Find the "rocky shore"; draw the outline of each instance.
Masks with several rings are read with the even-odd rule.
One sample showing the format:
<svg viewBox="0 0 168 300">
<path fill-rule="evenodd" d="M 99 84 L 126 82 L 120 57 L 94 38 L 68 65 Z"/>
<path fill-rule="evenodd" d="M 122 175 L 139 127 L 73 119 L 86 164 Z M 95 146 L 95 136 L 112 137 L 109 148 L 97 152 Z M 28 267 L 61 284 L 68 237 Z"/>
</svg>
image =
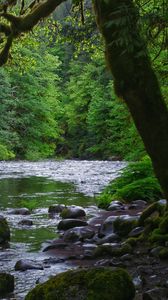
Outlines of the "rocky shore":
<svg viewBox="0 0 168 300">
<path fill-rule="evenodd" d="M 43 249 L 44 260 L 39 263 L 38 261 L 24 260 L 17 261 L 15 265 L 15 271 L 40 270 L 47 267 L 50 268 L 52 264 L 56 264 L 62 262 L 68 263 L 75 268 L 92 267 L 97 268 L 101 267 L 105 268 L 108 267 L 112 270 L 119 268 L 126 270 L 131 275 L 136 291 L 134 300 L 164 300 L 168 299 L 168 282 L 167 278 L 168 270 L 168 262 L 167 258 L 160 255 L 163 247 L 159 246 L 152 246 L 146 241 L 142 242 L 141 237 L 145 230 L 146 230 L 142 223 L 142 213 L 148 206 L 146 202 L 141 200 L 134 201 L 130 204 L 124 204 L 117 200 L 112 202 L 106 210 L 99 209 L 96 215 L 88 214 L 84 208 L 76 206 L 53 205 L 49 207 L 48 213 L 50 218 L 55 218 L 59 219 L 57 230 L 59 234 L 59 238 L 52 240 L 47 240 Z M 1 215 L 0 222 L 0 237 L 1 245 L 9 241 L 10 237 L 9 228 L 5 219 Z M 23 215 L 23 219 L 20 224 L 24 226 L 31 226 L 32 224 L 29 218 L 29 211 L 22 208 L 16 210 L 10 211 L 10 213 Z M 2 285 L 3 273 L 1 273 L 0 280 L 0 288 Z M 163 199 L 158 205 L 165 206 L 165 202 Z M 5 292 L 12 292 L 8 288 Z M 168 246 L 166 242 L 164 249 Z M 48 258 L 44 259 L 46 254 Z M 41 282 L 40 278 L 37 283 Z"/>
</svg>

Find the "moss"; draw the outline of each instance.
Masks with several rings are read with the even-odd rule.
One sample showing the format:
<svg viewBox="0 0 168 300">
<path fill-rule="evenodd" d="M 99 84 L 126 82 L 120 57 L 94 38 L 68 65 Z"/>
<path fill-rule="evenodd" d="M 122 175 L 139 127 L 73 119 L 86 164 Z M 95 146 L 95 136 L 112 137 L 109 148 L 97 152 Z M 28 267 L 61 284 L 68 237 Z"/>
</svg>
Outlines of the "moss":
<svg viewBox="0 0 168 300">
<path fill-rule="evenodd" d="M 159 228 L 161 233 L 164 234 L 168 233 L 168 217 L 166 214 L 166 216 L 162 218 L 160 224 L 159 223 Z"/>
<path fill-rule="evenodd" d="M 10 230 L 7 222 L 5 218 L 1 216 L 0 217 L 0 244 L 2 244 L 9 241 L 10 239 Z"/>
<path fill-rule="evenodd" d="M 125 254 L 130 253 L 132 252 L 132 248 L 130 244 L 126 243 L 120 247 L 116 248 L 111 246 L 112 245 L 101 245 L 96 248 L 94 252 L 94 257 L 100 257 L 107 256 L 114 257 L 112 256 L 119 257 Z"/>
<path fill-rule="evenodd" d="M 168 259 L 168 248 L 164 248 L 160 250 L 159 254 L 159 258 L 162 259 Z"/>
<path fill-rule="evenodd" d="M 135 220 L 124 220 L 120 218 L 116 218 L 116 219 L 113 224 L 114 228 L 114 230 L 119 236 L 123 237 L 127 236 L 132 229 L 136 227 L 137 223 L 137 221 Z"/>
<path fill-rule="evenodd" d="M 0 295 L 3 295 L 8 293 L 13 292 L 14 288 L 14 276 L 6 273 L 0 273 Z"/>
<path fill-rule="evenodd" d="M 135 293 L 135 289 L 130 277 L 126 271 L 121 269 L 112 270 L 109 268 L 94 268 L 90 269 L 85 269 L 65 272 L 56 276 L 45 283 L 39 285 L 29 292 L 25 299 L 26 300 L 103 300 L 133 300 Z"/>
<path fill-rule="evenodd" d="M 141 235 L 137 237 L 131 237 L 126 240 L 126 243 L 131 246 L 133 247 L 137 245 L 137 243 L 143 240 L 143 235 Z"/>
<path fill-rule="evenodd" d="M 163 234 L 161 233 L 159 228 L 158 228 L 154 230 L 153 231 L 150 236 L 149 239 L 150 242 L 159 244 L 160 245 L 161 245 L 168 241 L 168 232 L 167 234 Z"/>
<path fill-rule="evenodd" d="M 142 213 L 139 219 L 139 223 L 138 221 L 139 226 L 143 226 L 144 225 L 147 218 L 151 217 L 152 214 L 157 213 L 159 214 L 157 215 L 162 215 L 164 211 L 165 208 L 162 206 L 164 205 L 162 205 L 157 202 L 156 202 L 152 204 L 145 209 Z"/>
</svg>

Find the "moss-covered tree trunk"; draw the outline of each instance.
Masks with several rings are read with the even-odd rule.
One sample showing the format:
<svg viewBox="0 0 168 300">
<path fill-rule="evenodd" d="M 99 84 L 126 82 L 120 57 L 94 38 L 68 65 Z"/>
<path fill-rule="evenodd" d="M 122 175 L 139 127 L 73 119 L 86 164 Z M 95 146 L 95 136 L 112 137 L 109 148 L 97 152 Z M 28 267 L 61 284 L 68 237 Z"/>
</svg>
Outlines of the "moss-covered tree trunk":
<svg viewBox="0 0 168 300">
<path fill-rule="evenodd" d="M 98 26 L 105 40 L 107 62 L 114 78 L 116 92 L 119 97 L 122 97 L 127 104 L 131 113 L 137 128 L 142 138 L 148 153 L 152 160 L 155 172 L 158 178 L 166 198 L 168 199 L 168 110 L 161 94 L 159 85 L 150 62 L 143 39 L 140 35 L 140 31 L 137 24 L 138 14 L 136 7 L 134 5 L 132 0 L 93 0 L 94 4 Z"/>
</svg>

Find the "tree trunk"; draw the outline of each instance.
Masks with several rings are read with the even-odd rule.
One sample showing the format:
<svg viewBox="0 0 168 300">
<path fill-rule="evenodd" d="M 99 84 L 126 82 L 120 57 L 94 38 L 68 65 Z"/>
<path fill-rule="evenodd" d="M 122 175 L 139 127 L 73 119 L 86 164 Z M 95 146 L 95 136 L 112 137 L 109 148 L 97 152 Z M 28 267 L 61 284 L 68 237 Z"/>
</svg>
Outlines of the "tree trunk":
<svg viewBox="0 0 168 300">
<path fill-rule="evenodd" d="M 166 199 L 168 199 L 168 110 L 161 94 L 159 85 L 150 62 L 143 39 L 140 35 L 140 31 L 137 24 L 138 17 L 137 10 L 133 3 L 133 0 L 93 0 L 94 4 L 96 15 L 98 25 L 105 41 L 106 51 L 106 57 L 108 65 L 113 75 L 115 85 L 115 89 L 118 96 L 123 98 L 127 105 L 132 115 L 133 119 L 145 145 L 147 151 L 152 160 L 155 173 L 160 183 Z"/>
</svg>

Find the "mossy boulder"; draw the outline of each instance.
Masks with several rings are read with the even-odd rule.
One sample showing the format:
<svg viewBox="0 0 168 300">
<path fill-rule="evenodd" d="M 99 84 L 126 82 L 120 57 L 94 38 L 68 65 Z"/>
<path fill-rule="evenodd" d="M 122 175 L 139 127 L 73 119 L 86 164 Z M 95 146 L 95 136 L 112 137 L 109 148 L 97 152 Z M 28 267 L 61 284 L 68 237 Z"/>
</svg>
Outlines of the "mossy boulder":
<svg viewBox="0 0 168 300">
<path fill-rule="evenodd" d="M 37 286 L 31 291 L 28 294 L 24 300 L 133 300 L 135 293 L 135 289 L 131 279 L 127 272 L 122 269 L 111 270 L 113 269 L 100 267 L 98 268 L 86 269 L 82 269 L 70 271 L 60 274 L 56 276 L 44 283 Z"/>
<path fill-rule="evenodd" d="M 118 234 L 118 235 L 122 237 L 126 237 L 130 232 L 131 230 L 132 232 L 132 229 L 136 227 L 137 223 L 137 219 L 134 218 L 136 217 L 132 217 L 125 215 L 126 216 L 121 216 L 116 218 L 113 224 L 114 232 Z"/>
<path fill-rule="evenodd" d="M 14 288 L 14 276 L 10 274 L 4 273 L 0 273 L 0 295 L 2 296 L 8 293 L 9 293 L 13 292 Z"/>
<path fill-rule="evenodd" d="M 10 240 L 10 230 L 7 222 L 5 218 L 4 217 L 0 215 L 0 245 L 4 244 Z"/>
</svg>

